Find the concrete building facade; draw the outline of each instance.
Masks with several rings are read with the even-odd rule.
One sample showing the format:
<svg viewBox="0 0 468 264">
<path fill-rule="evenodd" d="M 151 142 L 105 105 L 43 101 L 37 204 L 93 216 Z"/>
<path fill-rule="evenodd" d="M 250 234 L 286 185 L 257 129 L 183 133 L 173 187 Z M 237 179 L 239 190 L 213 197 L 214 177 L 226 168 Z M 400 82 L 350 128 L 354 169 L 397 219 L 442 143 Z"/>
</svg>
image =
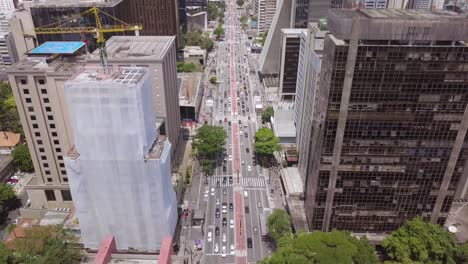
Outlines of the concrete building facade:
<svg viewBox="0 0 468 264">
<path fill-rule="evenodd" d="M 468 89 L 466 60 L 468 55 L 468 47 L 465 41 L 468 37 L 468 18 L 458 15 L 434 13 L 423 10 L 402 10 L 396 13 L 386 9 L 340 10 L 336 9 L 329 12 L 328 23 L 329 33 L 325 37 L 319 84 L 314 93 L 315 98 L 310 139 L 311 143 L 306 178 L 306 210 L 310 229 L 328 231 L 334 229 L 341 229 L 365 233 L 386 233 L 399 227 L 407 220 L 419 215 L 432 223 L 444 224 L 454 198 L 466 189 L 468 150 Z"/>
<path fill-rule="evenodd" d="M 153 78 L 147 69 L 136 67 L 113 68 L 109 73 L 103 73 L 103 68 L 94 69 L 87 69 L 65 83 L 65 95 L 75 139 L 75 144 L 65 157 L 66 169 L 70 177 L 70 188 L 73 196 L 81 233 L 80 239 L 86 248 L 97 249 L 104 238 L 113 233 L 116 239 L 116 248 L 120 250 L 132 249 L 147 252 L 155 252 L 160 249 L 163 238 L 173 236 L 177 220 L 177 205 L 171 179 L 171 143 L 159 135 L 156 124 L 156 117 L 153 105 L 152 86 Z"/>
<path fill-rule="evenodd" d="M 299 59 L 300 43 L 300 37 L 304 30 L 305 29 L 282 29 L 281 50 L 279 78 L 279 97 L 281 100 L 290 101 L 294 102 L 296 93 L 296 86 L 297 80 Z"/>
<path fill-rule="evenodd" d="M 73 131 L 70 126 L 63 88 L 65 82 L 77 73 L 85 65 L 99 65 L 100 61 L 98 53 L 87 56 L 83 55 L 84 47 L 79 54 L 67 55 L 62 55 L 52 58 L 49 54 L 29 56 L 7 70 L 8 77 L 11 84 L 23 128 L 35 169 L 36 175 L 25 188 L 31 200 L 31 208 L 40 208 L 73 207 L 69 190 L 68 178 L 64 162 L 64 154 L 74 143 Z M 107 41 L 109 64 L 117 66 L 143 66 L 149 68 L 153 79 L 153 107 L 157 116 L 163 118 L 162 132 L 172 144 L 171 156 L 175 155 L 180 138 L 180 116 L 177 85 L 175 37 L 157 37 L 141 36 L 129 38 L 125 37 L 112 38 Z"/>
<path fill-rule="evenodd" d="M 256 3 L 256 15 L 258 19 L 257 26 L 257 34 L 263 33 L 267 31 L 269 31 L 271 25 L 276 11 L 277 1 L 278 0 L 258 0 L 254 3 Z"/>
</svg>

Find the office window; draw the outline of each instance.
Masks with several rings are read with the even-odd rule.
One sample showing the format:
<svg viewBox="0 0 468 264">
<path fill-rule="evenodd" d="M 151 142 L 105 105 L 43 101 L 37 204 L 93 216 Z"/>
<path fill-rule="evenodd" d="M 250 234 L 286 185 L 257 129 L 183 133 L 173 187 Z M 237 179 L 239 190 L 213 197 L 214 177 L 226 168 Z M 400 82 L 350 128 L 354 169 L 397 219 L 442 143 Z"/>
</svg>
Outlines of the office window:
<svg viewBox="0 0 468 264">
<path fill-rule="evenodd" d="M 49 103 L 49 101 L 50 103 L 49 98 L 43 98 L 44 103 Z"/>
<path fill-rule="evenodd" d="M 46 156 L 41 156 L 42 161 L 43 160 L 46 160 Z"/>
<path fill-rule="evenodd" d="M 72 199 L 71 192 L 68 190 L 61 190 L 61 194 L 62 194 L 63 201 L 72 201 Z"/>
<path fill-rule="evenodd" d="M 51 183 L 53 181 L 52 178 L 48 177 L 50 178 L 47 178 L 47 182 Z"/>
<path fill-rule="evenodd" d="M 67 175 L 66 170 L 61 170 L 61 174 L 64 175 L 66 175 L 66 173 Z"/>
<path fill-rule="evenodd" d="M 23 93 L 25 94 L 29 94 L 29 90 L 27 89 L 23 89 Z"/>
<path fill-rule="evenodd" d="M 39 152 L 45 152 L 44 148 L 39 148 Z"/>
<path fill-rule="evenodd" d="M 63 180 L 64 182 L 68 182 L 68 178 L 66 177 L 64 177 Z"/>
<path fill-rule="evenodd" d="M 53 120 L 53 116 L 51 115 L 49 115 L 47 116 L 48 120 L 52 121 Z"/>
<path fill-rule="evenodd" d="M 40 132 L 36 132 L 34 133 L 36 137 L 40 137 Z"/>
<path fill-rule="evenodd" d="M 55 124 L 49 124 L 49 126 L 51 129 L 55 129 L 56 128 Z"/>
<path fill-rule="evenodd" d="M 56 153 L 57 152 L 61 152 L 61 148 L 55 148 Z"/>
<path fill-rule="evenodd" d="M 35 115 L 31 115 L 30 118 L 32 120 L 36 120 L 36 116 Z"/>
<path fill-rule="evenodd" d="M 50 134 L 54 137 L 57 137 L 57 132 L 53 132 Z"/>
<path fill-rule="evenodd" d="M 29 112 L 34 112 L 34 110 L 32 106 L 30 106 L 27 108 Z"/>
<path fill-rule="evenodd" d="M 63 160 L 63 156 L 60 155 L 56 158 L 58 158 L 58 160 Z"/>
<path fill-rule="evenodd" d="M 59 141 L 60 140 L 53 140 L 53 143 L 58 145 L 59 143 L 60 145 Z"/>
<path fill-rule="evenodd" d="M 41 94 L 47 94 L 47 90 L 45 89 L 41 89 Z"/>
<path fill-rule="evenodd" d="M 51 174 L 49 170 L 45 170 L 45 173 L 46 175 L 50 175 Z"/>
<path fill-rule="evenodd" d="M 63 168 L 65 167 L 64 163 L 59 163 L 59 165 L 62 169 Z"/>
<path fill-rule="evenodd" d="M 27 84 L 27 80 L 25 79 L 21 79 L 20 82 L 22 85 L 26 85 Z"/>
<path fill-rule="evenodd" d="M 56 199 L 55 195 L 54 190 L 45 190 L 45 194 L 47 201 L 56 201 Z"/>
<path fill-rule="evenodd" d="M 43 143 L 43 141 L 41 140 L 37 140 L 37 144 L 42 145 Z"/>
<path fill-rule="evenodd" d="M 38 124 L 32 124 L 32 126 L 34 129 L 38 129 Z"/>
<path fill-rule="evenodd" d="M 51 107 L 45 107 L 45 109 L 47 112 L 51 112 Z"/>
<path fill-rule="evenodd" d="M 31 103 L 32 102 L 31 98 L 25 98 L 26 103 Z"/>
<path fill-rule="evenodd" d="M 44 163 L 43 165 L 46 169 L 47 168 L 49 167 L 48 163 Z"/>
<path fill-rule="evenodd" d="M 39 84 L 44 85 L 45 85 L 46 81 L 45 83 L 45 79 L 40 79 L 38 80 Z"/>
</svg>

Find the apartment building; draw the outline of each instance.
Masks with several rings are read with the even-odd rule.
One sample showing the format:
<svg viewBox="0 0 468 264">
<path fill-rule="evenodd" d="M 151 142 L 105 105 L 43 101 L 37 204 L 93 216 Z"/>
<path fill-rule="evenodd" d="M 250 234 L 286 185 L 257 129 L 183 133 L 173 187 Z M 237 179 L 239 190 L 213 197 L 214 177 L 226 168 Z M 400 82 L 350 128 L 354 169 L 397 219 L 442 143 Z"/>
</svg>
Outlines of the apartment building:
<svg viewBox="0 0 468 264">
<path fill-rule="evenodd" d="M 277 0 L 259 0 L 255 2 L 256 4 L 256 14 L 258 18 L 257 27 L 257 34 L 263 33 L 268 31 L 269 30 L 275 14 L 276 10 Z"/>
<path fill-rule="evenodd" d="M 358 233 L 387 233 L 399 227 L 407 220 L 419 215 L 432 223 L 444 224 L 454 198 L 466 192 L 468 149 L 467 139 L 468 121 L 468 47 L 466 41 L 468 37 L 468 18 L 458 15 L 431 12 L 426 10 L 400 10 L 396 12 L 385 9 L 341 10 L 335 9 L 329 11 L 328 22 L 329 33 L 325 34 L 320 69 L 312 67 L 311 80 L 316 76 L 316 69 L 320 71 L 317 86 L 312 80 L 306 89 L 313 89 L 313 104 L 311 129 L 302 133 L 309 133 L 310 142 L 306 172 L 306 212 L 311 229 L 327 231 L 334 229 L 343 229 Z"/>
</svg>

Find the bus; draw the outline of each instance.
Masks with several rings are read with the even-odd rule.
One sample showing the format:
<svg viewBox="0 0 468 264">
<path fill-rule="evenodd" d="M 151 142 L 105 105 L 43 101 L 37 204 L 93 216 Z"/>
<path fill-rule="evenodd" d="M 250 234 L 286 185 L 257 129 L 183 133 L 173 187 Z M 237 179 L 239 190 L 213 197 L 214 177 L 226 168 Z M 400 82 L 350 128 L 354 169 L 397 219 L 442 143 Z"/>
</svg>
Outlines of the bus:
<svg viewBox="0 0 468 264">
<path fill-rule="evenodd" d="M 266 218 L 264 213 L 260 214 L 259 215 L 259 224 L 261 235 L 262 240 L 264 241 L 268 240 L 268 229 L 266 225 Z"/>
</svg>

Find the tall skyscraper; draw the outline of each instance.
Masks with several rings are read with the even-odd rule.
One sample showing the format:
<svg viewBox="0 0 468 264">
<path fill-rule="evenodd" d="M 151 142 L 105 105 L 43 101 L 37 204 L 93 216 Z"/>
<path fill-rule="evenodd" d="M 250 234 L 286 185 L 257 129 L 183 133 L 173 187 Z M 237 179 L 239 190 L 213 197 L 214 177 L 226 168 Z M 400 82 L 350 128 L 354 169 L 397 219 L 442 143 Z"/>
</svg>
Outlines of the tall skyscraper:
<svg viewBox="0 0 468 264">
<path fill-rule="evenodd" d="M 306 30 L 303 29 L 282 29 L 281 48 L 280 66 L 279 77 L 279 98 L 282 100 L 295 102 L 294 101 L 296 93 L 296 86 L 298 71 L 299 56 L 300 46 L 300 38 L 301 34 Z"/>
<path fill-rule="evenodd" d="M 101 70 L 87 70 L 65 84 L 65 92 L 71 123 L 75 137 L 75 145 L 68 154 L 65 161 L 70 180 L 70 188 L 73 196 L 81 232 L 81 242 L 88 248 L 98 248 L 102 240 L 110 234 L 115 236 L 117 249 L 134 249 L 151 252 L 159 249 L 162 239 L 166 236 L 172 236 L 177 222 L 177 206 L 174 191 L 172 187 L 170 165 L 170 154 L 171 144 L 164 137 L 160 138 L 156 126 L 156 119 L 152 99 L 152 80 L 148 71 L 141 68 L 123 68 L 104 75 Z"/>
<path fill-rule="evenodd" d="M 438 224 L 444 224 L 455 195 L 466 189 L 466 175 L 468 156 L 468 66 L 468 47 L 465 41 L 468 37 L 468 18 L 458 15 L 435 13 L 425 10 L 400 10 L 396 12 L 384 9 L 345 10 L 334 9 L 329 12 L 328 21 L 329 34 L 325 34 L 319 79 L 315 86 L 312 112 L 305 113 L 312 116 L 310 134 L 309 155 L 300 157 L 308 159 L 306 171 L 306 210 L 310 228 L 327 231 L 335 228 L 361 232 L 379 233 L 392 231 L 402 225 L 406 220 L 419 216 Z"/>
<path fill-rule="evenodd" d="M 276 11 L 277 1 L 278 0 L 257 0 L 256 2 L 255 0 L 256 8 L 255 7 L 256 14 L 257 18 L 258 16 L 257 32 L 258 34 L 263 33 L 267 31 L 269 31 L 271 25 Z"/>
</svg>

